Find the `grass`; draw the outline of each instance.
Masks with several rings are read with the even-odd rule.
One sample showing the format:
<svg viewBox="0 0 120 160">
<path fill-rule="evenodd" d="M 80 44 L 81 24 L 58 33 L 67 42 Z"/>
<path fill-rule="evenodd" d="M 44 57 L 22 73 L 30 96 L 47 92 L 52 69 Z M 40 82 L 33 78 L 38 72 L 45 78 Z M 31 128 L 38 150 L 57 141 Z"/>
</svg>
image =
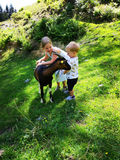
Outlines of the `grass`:
<svg viewBox="0 0 120 160">
<path fill-rule="evenodd" d="M 48 87 L 45 88 L 45 94 L 46 104 L 40 104 L 40 97 L 38 93 L 38 85 L 33 75 L 36 59 L 29 56 L 21 55 L 17 55 L 14 48 L 4 50 L 3 57 L 0 61 L 0 107 L 0 149 L 5 151 L 0 158 L 4 160 L 48 160 L 120 160 L 120 116 L 120 59 L 119 28 L 119 22 L 99 25 L 89 24 L 87 34 L 79 42 L 81 45 L 79 55 L 79 80 L 75 88 L 76 100 L 68 102 L 64 100 L 66 96 L 62 91 L 55 91 L 56 85 L 55 80 L 53 80 L 53 85 L 52 89 L 55 102 L 50 104 L 49 100 Z"/>
</svg>

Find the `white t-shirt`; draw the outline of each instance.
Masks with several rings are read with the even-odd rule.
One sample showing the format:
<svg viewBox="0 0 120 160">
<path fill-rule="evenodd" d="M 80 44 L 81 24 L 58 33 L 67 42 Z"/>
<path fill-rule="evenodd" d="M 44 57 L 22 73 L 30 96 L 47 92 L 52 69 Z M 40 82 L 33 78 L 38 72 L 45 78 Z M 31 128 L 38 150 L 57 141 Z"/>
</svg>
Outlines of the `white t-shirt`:
<svg viewBox="0 0 120 160">
<path fill-rule="evenodd" d="M 66 73 L 67 80 L 68 79 L 73 79 L 78 78 L 78 57 L 74 57 L 69 59 L 69 63 L 71 66 L 71 67 L 70 71 Z"/>
<path fill-rule="evenodd" d="M 54 54 L 58 55 L 59 56 L 63 57 L 67 60 L 71 59 L 70 58 L 67 54 L 68 53 L 63 50 L 59 48 L 55 47 L 52 48 L 55 49 L 53 48 L 60 50 L 60 53 L 55 52 Z"/>
<path fill-rule="evenodd" d="M 78 57 L 75 57 L 71 58 L 66 54 L 68 53 L 60 49 L 61 53 L 60 51 L 59 55 L 65 58 L 71 67 L 70 71 L 66 73 L 67 80 L 68 79 L 73 79 L 78 78 Z"/>
</svg>

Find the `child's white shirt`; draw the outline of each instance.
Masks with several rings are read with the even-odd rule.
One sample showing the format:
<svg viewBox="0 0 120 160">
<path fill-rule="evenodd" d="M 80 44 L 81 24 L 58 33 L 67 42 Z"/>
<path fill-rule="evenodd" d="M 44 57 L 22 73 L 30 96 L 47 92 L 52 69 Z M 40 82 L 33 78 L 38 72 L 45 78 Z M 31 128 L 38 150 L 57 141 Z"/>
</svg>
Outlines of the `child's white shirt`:
<svg viewBox="0 0 120 160">
<path fill-rule="evenodd" d="M 52 47 L 61 51 L 59 52 L 61 53 L 55 53 L 58 55 L 59 57 L 59 55 L 63 57 L 67 60 L 71 59 L 70 58 L 67 54 L 68 53 L 63 50 L 59 48 L 55 47 Z"/>
<path fill-rule="evenodd" d="M 70 71 L 66 73 L 67 80 L 68 79 L 73 79 L 78 78 L 78 57 L 74 57 L 69 59 L 69 63 L 71 66 L 71 67 Z"/>
<path fill-rule="evenodd" d="M 73 79 L 78 78 L 78 57 L 75 57 L 71 58 L 66 54 L 68 53 L 60 49 L 61 53 L 60 51 L 59 55 L 65 58 L 71 67 L 70 71 L 66 73 L 67 80 L 68 79 Z"/>
</svg>

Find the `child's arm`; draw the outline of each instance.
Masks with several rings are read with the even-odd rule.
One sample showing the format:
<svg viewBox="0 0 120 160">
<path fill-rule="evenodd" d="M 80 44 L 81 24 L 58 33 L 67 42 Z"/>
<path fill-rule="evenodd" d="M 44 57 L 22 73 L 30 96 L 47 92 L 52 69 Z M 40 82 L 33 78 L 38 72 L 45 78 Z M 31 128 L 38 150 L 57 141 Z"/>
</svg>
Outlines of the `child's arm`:
<svg viewBox="0 0 120 160">
<path fill-rule="evenodd" d="M 71 59 L 70 58 L 67 54 L 68 53 L 58 48 L 54 47 L 53 50 L 54 53 L 55 51 L 54 55 L 55 54 L 59 56 L 63 57 L 67 60 Z"/>
<path fill-rule="evenodd" d="M 52 48 L 53 50 L 54 55 L 56 53 L 60 54 L 61 50 L 59 48 L 55 47 Z"/>
<path fill-rule="evenodd" d="M 49 65 L 55 61 L 57 57 L 57 55 L 53 55 L 52 59 L 50 61 L 44 62 L 39 63 L 38 65 Z"/>
<path fill-rule="evenodd" d="M 45 56 L 40 59 L 36 62 L 37 65 L 43 61 L 45 61 L 49 58 L 47 54 L 45 54 Z"/>
</svg>

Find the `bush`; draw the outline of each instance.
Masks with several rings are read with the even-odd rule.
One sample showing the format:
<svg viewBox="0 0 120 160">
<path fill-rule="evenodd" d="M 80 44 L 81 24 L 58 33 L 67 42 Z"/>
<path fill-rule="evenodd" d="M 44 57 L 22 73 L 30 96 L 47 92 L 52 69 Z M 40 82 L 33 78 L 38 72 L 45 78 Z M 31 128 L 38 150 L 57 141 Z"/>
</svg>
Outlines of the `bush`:
<svg viewBox="0 0 120 160">
<path fill-rule="evenodd" d="M 99 1 L 97 0 L 78 0 L 77 2 L 76 0 L 76 4 L 77 12 L 85 12 L 90 13 L 92 11 L 95 6 L 99 5 Z"/>
<path fill-rule="evenodd" d="M 113 7 L 110 3 L 110 5 L 101 5 L 94 7 L 94 13 L 93 11 L 94 16 L 98 17 L 101 21 L 111 21 L 115 18 L 119 18 L 120 16 L 120 7 L 118 8 L 117 9 L 114 5 Z"/>
<path fill-rule="evenodd" d="M 26 18 L 29 18 L 27 19 L 31 18 L 31 14 L 32 15 L 30 11 L 25 11 Z"/>
<path fill-rule="evenodd" d="M 38 24 L 36 24 L 32 32 L 32 37 L 36 40 L 41 40 L 41 38 L 47 35 L 48 36 L 54 41 L 59 41 L 65 44 L 71 41 L 76 40 L 81 37 L 86 33 L 85 26 L 82 22 L 81 25 L 79 22 L 74 19 L 67 19 L 67 20 L 63 22 L 62 20 L 61 23 L 59 18 L 57 19 L 47 19 L 46 18 L 42 19 Z"/>
<path fill-rule="evenodd" d="M 12 37 L 12 33 L 8 31 L 9 32 L 0 30 L 0 36 L 1 34 L 0 39 L 0 49 L 4 49 L 7 44 L 11 39 Z"/>
<path fill-rule="evenodd" d="M 50 36 L 53 40 L 58 41 L 60 41 L 65 44 L 73 40 L 77 40 L 77 39 L 85 34 L 85 28 L 84 26 L 79 24 L 79 22 L 73 19 L 69 19 L 67 20 L 63 23 L 59 24 L 56 23 L 56 21 L 54 21 L 50 28 L 50 30 L 48 32 L 48 36 Z"/>
<path fill-rule="evenodd" d="M 23 7 L 19 9 L 19 12 L 23 11 L 25 9 Z"/>
<path fill-rule="evenodd" d="M 40 40 L 41 38 L 47 34 L 48 30 L 47 24 L 48 20 L 49 19 L 44 18 L 40 20 L 34 27 L 32 31 L 32 38 L 36 40 Z"/>
<path fill-rule="evenodd" d="M 37 3 L 40 3 L 41 1 L 42 0 L 37 0 Z"/>
<path fill-rule="evenodd" d="M 13 17 L 14 22 L 24 19 L 28 19 L 31 18 L 32 15 L 30 11 L 26 10 L 22 10 L 24 11 L 20 11 L 17 13 L 13 13 L 11 17 L 12 19 Z"/>
<path fill-rule="evenodd" d="M 98 0 L 101 2 L 99 3 L 106 4 L 113 3 L 114 2 L 118 4 L 119 6 L 120 4 L 120 0 Z"/>
</svg>

